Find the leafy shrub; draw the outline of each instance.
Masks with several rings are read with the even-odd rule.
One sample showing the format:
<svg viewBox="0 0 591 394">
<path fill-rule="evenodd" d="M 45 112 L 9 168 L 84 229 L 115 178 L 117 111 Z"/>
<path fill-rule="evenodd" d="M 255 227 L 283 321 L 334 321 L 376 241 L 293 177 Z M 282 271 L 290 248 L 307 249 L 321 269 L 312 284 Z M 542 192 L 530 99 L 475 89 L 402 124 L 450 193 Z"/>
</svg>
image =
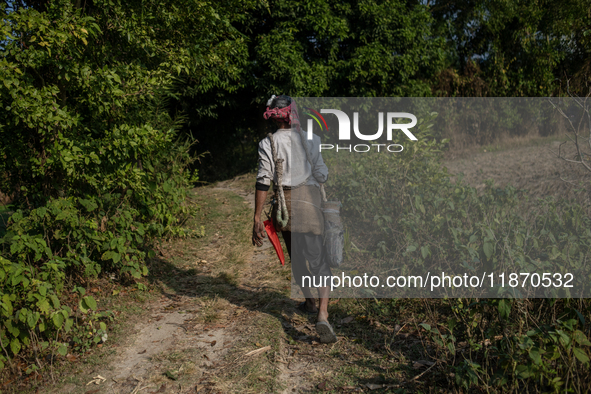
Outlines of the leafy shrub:
<svg viewBox="0 0 591 394">
<path fill-rule="evenodd" d="M 427 334 L 439 360 L 449 363 L 447 367 L 453 371 L 455 383 L 466 390 L 478 386 L 505 392 L 515 392 L 522 388 L 536 388 L 544 392 L 563 392 L 588 385 L 587 375 L 583 372 L 589 368 L 589 348 L 591 344 L 586 333 L 586 321 L 581 313 L 568 305 L 574 302 L 567 300 L 556 301 L 552 300 L 476 300 L 460 299 L 444 302 L 452 307 L 453 315 L 446 324 L 438 324 L 438 328 L 426 323 L 420 324 Z M 563 317 L 551 320 L 552 310 L 561 312 Z M 578 307 L 589 308 L 588 302 L 580 301 Z M 535 310 L 539 320 L 529 314 Z"/>
<path fill-rule="evenodd" d="M 332 171 L 328 189 L 343 203 L 344 218 L 347 225 L 347 251 L 350 259 L 385 271 L 397 266 L 400 275 L 426 271 L 503 272 L 574 272 L 588 281 L 589 273 L 586 263 L 591 256 L 591 222 L 587 208 L 575 202 L 550 198 L 530 201 L 526 193 L 509 186 L 501 190 L 488 181 L 480 190 L 462 183 L 461 178 L 454 182 L 439 162 L 439 153 L 445 145 L 429 134 L 429 117 L 419 124 L 418 141 L 407 144 L 404 151 L 396 155 L 381 153 L 357 155 L 353 163 L 348 155 L 327 154 L 325 158 Z M 467 390 L 476 387 L 502 391 L 536 387 L 537 391 L 562 392 L 586 385 L 590 350 L 588 318 L 591 304 L 586 300 L 561 299 L 451 299 L 439 301 L 437 318 L 421 325 L 428 335 L 433 357 L 441 361 L 442 367 L 455 376 L 453 384 Z M 578 297 L 566 291 L 561 296 Z M 388 319 L 378 312 L 376 318 Z M 393 301 L 379 301 L 386 305 Z"/>
<path fill-rule="evenodd" d="M 121 5 L 94 3 L 83 9 L 68 1 L 54 0 L 37 7 L 9 9 L 0 4 L 4 17 L 0 25 L 0 35 L 6 38 L 0 49 L 0 190 L 15 193 L 14 207 L 0 241 L 0 321 L 1 367 L 15 356 L 28 356 L 50 351 L 66 354 L 70 340 L 83 350 L 89 341 L 76 334 L 89 328 L 95 344 L 106 332 L 109 316 L 103 316 L 91 296 L 80 294 L 78 305 L 64 305 L 62 298 L 65 282 L 79 284 L 81 280 L 109 272 L 131 279 L 147 274 L 146 259 L 156 238 L 190 234 L 180 227 L 193 210 L 184 203 L 188 188 L 198 177 L 187 169 L 192 160 L 189 154 L 190 143 L 178 140 L 178 132 L 184 120 L 182 116 L 169 113 L 167 104 L 179 72 L 198 72 L 199 68 L 178 36 L 165 34 L 171 27 L 169 19 L 160 20 L 161 33 L 147 32 L 134 19 L 133 3 L 128 10 Z M 203 61 L 208 64 L 210 55 L 219 57 L 225 49 L 215 55 L 203 53 Z M 193 28 L 188 36 L 195 38 L 204 31 Z M 122 21 L 115 29 L 111 24 L 114 19 Z M 208 41 L 217 39 L 207 31 Z M 153 39 L 145 39 L 148 33 L 154 35 Z M 204 14 L 215 11 L 206 7 Z M 37 356 L 37 368 L 42 366 Z"/>
</svg>

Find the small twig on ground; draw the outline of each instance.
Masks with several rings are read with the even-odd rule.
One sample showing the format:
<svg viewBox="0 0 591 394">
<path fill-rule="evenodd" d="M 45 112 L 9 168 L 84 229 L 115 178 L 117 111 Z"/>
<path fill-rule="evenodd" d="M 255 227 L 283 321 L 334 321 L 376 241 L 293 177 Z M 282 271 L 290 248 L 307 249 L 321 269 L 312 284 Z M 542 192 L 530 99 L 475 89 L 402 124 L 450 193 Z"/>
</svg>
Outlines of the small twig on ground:
<svg viewBox="0 0 591 394">
<path fill-rule="evenodd" d="M 433 364 L 433 365 L 428 368 L 428 369 L 416 376 L 411 379 L 411 381 L 417 380 L 418 379 L 430 370 L 436 365 L 438 364 L 436 363 Z"/>
<path fill-rule="evenodd" d="M 94 384 L 98 385 L 106 381 L 106 378 L 105 378 L 100 375 L 98 375 L 92 378 L 94 379 L 92 380 L 85 385 L 87 386 L 94 383 Z"/>
<path fill-rule="evenodd" d="M 393 335 L 396 336 L 397 336 L 408 323 L 406 323 Z"/>
<path fill-rule="evenodd" d="M 138 381 L 138 383 L 131 393 L 129 394 L 137 394 L 141 391 L 147 388 L 153 387 L 155 387 L 151 385 L 147 385 L 143 387 L 141 387 L 141 386 L 143 379 L 133 376 L 134 379 Z"/>
<path fill-rule="evenodd" d="M 245 354 L 244 356 L 251 356 L 259 354 L 271 349 L 271 345 L 270 347 L 269 345 L 258 349 L 256 349 Z"/>
<path fill-rule="evenodd" d="M 154 387 L 156 386 L 148 385 L 144 387 L 138 388 L 139 387 L 141 383 L 136 386 L 136 389 L 133 390 L 131 394 L 136 394 L 143 390 L 149 388 Z"/>
</svg>

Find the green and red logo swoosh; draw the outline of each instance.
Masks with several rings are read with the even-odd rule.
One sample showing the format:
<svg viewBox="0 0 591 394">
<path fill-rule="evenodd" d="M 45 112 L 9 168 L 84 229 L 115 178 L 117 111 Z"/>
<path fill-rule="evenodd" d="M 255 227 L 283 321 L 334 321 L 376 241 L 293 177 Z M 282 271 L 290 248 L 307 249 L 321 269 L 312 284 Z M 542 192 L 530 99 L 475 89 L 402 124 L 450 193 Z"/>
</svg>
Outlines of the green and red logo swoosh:
<svg viewBox="0 0 591 394">
<path fill-rule="evenodd" d="M 304 109 L 309 111 L 311 112 L 305 112 L 303 113 L 314 119 L 318 124 L 321 130 L 324 130 L 324 127 L 328 132 L 328 127 L 326 122 L 324 118 L 320 113 L 313 109 L 308 107 L 304 107 Z M 322 123 L 320 121 L 321 119 Z"/>
</svg>

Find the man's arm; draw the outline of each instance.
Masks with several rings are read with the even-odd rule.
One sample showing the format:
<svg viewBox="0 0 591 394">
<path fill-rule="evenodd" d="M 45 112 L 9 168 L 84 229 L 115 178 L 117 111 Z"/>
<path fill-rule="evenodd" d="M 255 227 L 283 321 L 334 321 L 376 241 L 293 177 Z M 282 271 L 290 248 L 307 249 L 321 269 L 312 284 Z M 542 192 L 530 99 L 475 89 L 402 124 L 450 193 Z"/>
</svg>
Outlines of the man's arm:
<svg viewBox="0 0 591 394">
<path fill-rule="evenodd" d="M 262 211 L 267 197 L 268 191 L 262 190 L 257 189 L 255 196 L 255 210 L 254 219 L 252 240 L 253 244 L 259 247 L 263 245 L 263 240 L 266 236 L 266 232 L 263 224 L 261 220 Z"/>
<path fill-rule="evenodd" d="M 328 169 L 326 165 L 323 160 L 320 150 L 320 138 L 316 135 L 314 135 L 314 138 L 310 155 L 311 155 L 311 160 L 314 164 L 312 169 L 314 177 L 318 183 L 323 184 L 327 182 L 328 178 Z"/>
<path fill-rule="evenodd" d="M 253 245 L 262 246 L 262 241 L 266 234 L 261 218 L 263 208 L 274 172 L 274 166 L 272 160 L 272 155 L 271 151 L 270 140 L 267 138 L 259 143 L 259 166 L 257 176 L 257 182 L 255 186 L 255 211 L 253 228 L 252 241 Z"/>
</svg>

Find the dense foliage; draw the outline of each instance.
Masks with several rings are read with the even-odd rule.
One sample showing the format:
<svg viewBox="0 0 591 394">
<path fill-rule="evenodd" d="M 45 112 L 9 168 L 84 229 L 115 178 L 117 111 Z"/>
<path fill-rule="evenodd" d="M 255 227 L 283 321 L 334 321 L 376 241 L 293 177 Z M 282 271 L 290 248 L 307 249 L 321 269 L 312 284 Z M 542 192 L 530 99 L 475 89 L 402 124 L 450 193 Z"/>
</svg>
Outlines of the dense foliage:
<svg viewBox="0 0 591 394">
<path fill-rule="evenodd" d="M 188 185 L 197 179 L 186 167 L 193 161 L 188 154 L 190 143 L 178 139 L 183 117 L 169 111 L 167 105 L 180 75 L 220 85 L 217 68 L 240 51 L 240 38 L 207 2 L 175 2 L 166 7 L 158 2 L 95 2 L 83 5 L 66 1 L 25 4 L 0 5 L 4 15 L 1 26 L 0 83 L 0 190 L 14 195 L 13 213 L 0 241 L 0 339 L 3 349 L 0 366 L 28 347 L 36 352 L 51 351 L 67 352 L 66 342 L 80 342 L 72 328 L 79 317 L 98 308 L 93 298 L 82 294 L 78 305 L 63 305 L 60 301 L 65 279 L 92 277 L 107 272 L 126 278 L 138 278 L 147 273 L 145 257 L 154 238 L 181 233 L 178 222 L 189 212 L 184 203 Z M 98 343 L 104 333 L 105 325 L 103 321 L 90 340 Z M 90 322 L 99 315 L 86 318 Z"/>
<path fill-rule="evenodd" d="M 261 3 L 248 12 L 247 17 L 236 23 L 236 28 L 249 37 L 246 57 L 237 91 L 223 94 L 215 91 L 195 99 L 180 100 L 179 105 L 186 109 L 193 131 L 196 125 L 201 126 L 195 135 L 212 154 L 202 162 L 203 175 L 208 179 L 252 169 L 256 160 L 256 145 L 266 129 L 260 115 L 264 104 L 270 95 L 283 93 L 298 97 L 345 96 L 431 96 L 430 82 L 445 65 L 445 39 L 434 32 L 434 20 L 427 6 L 418 2 L 392 1 L 303 1 L 273 1 L 266 5 Z M 205 102 L 216 107 L 211 118 L 195 111 Z M 219 134 L 230 137 L 223 146 L 216 143 Z M 222 116 L 226 111 L 231 112 L 233 117 Z M 225 156 L 222 152 L 232 152 L 231 156 Z"/>
<path fill-rule="evenodd" d="M 271 94 L 287 94 L 300 97 L 461 96 L 471 97 L 513 97 L 552 96 L 565 94 L 569 80 L 571 92 L 584 96 L 589 92 L 590 67 L 591 11 L 586 0 L 574 0 L 566 2 L 538 1 L 476 1 L 470 0 L 436 1 L 389 1 L 275 0 L 255 4 L 250 8 L 243 8 L 243 14 L 230 12 L 232 23 L 247 39 L 242 63 L 236 70 L 235 90 L 231 92 L 220 88 L 204 91 L 199 83 L 189 83 L 174 107 L 187 111 L 190 121 L 186 128 L 200 141 L 199 152 L 208 151 L 212 154 L 203 159 L 199 167 L 205 180 L 224 178 L 252 169 L 256 162 L 256 144 L 267 132 L 261 116 L 263 105 Z M 449 135 L 450 143 L 456 146 L 464 143 L 462 135 Z M 493 142 L 495 135 L 486 135 L 487 143 Z M 221 145 L 219 136 L 225 136 Z"/>
</svg>

